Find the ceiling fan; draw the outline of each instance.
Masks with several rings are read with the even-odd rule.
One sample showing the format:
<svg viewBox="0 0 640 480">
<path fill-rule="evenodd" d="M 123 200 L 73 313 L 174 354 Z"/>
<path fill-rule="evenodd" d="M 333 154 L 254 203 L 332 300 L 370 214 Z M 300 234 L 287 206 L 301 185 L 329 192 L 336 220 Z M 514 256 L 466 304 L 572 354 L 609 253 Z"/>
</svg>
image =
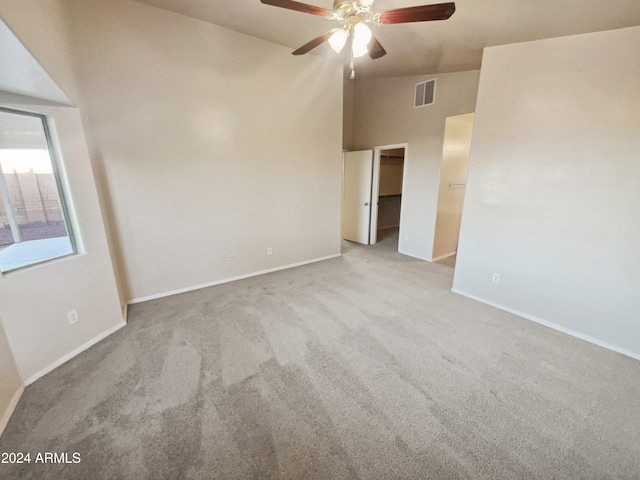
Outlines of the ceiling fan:
<svg viewBox="0 0 640 480">
<path fill-rule="evenodd" d="M 333 29 L 315 38 L 293 52 L 294 55 L 301 55 L 310 51 L 323 43 L 328 41 L 333 50 L 340 53 L 349 39 L 351 39 L 351 78 L 355 78 L 353 59 L 360 57 L 368 53 L 372 59 L 380 58 L 387 53 L 380 43 L 372 34 L 366 23 L 383 24 L 394 24 L 440 20 L 447 20 L 455 11 L 455 3 L 451 2 L 394 9 L 381 12 L 375 12 L 372 7 L 375 0 L 333 0 L 333 11 L 319 7 L 291 0 L 261 0 L 261 3 L 324 17 L 340 22 L 341 27 Z"/>
</svg>

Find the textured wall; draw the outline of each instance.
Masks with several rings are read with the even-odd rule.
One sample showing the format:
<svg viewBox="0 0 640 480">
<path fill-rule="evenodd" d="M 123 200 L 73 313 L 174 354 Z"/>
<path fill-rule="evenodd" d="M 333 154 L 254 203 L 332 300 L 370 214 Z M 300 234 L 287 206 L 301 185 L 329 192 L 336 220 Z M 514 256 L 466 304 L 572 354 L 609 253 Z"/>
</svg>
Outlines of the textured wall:
<svg viewBox="0 0 640 480">
<path fill-rule="evenodd" d="M 455 290 L 640 357 L 640 221 L 640 48 L 640 27 L 489 48 L 485 51 L 477 105 L 454 286 Z M 501 275 L 500 284 L 492 283 L 493 272 Z"/>
<path fill-rule="evenodd" d="M 95 156 L 104 172 L 128 299 L 139 299 L 340 253 L 340 174 L 342 139 L 342 66 L 312 56 L 294 57 L 288 49 L 128 0 L 105 1 L 72 1 L 72 31 L 79 62 L 79 77 L 88 111 Z M 273 247 L 273 255 L 267 256 L 267 247 Z"/>
<path fill-rule="evenodd" d="M 14 407 L 15 398 L 22 386 L 22 381 L 20 377 L 4 330 L 0 322 L 0 435 Z"/>
</svg>

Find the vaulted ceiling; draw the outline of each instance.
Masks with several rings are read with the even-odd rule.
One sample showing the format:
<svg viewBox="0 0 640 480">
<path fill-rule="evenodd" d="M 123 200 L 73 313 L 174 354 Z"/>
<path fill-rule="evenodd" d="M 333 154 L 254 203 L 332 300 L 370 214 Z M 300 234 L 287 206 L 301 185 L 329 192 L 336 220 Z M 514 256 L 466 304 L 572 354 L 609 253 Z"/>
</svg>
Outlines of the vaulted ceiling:
<svg viewBox="0 0 640 480">
<path fill-rule="evenodd" d="M 359 78 L 384 77 L 480 69 L 483 47 L 614 29 L 640 25 L 640 0 L 456 0 L 456 12 L 449 20 L 406 24 L 371 26 L 374 34 L 387 51 L 387 55 L 375 61 L 366 56 L 356 60 L 356 71 Z M 261 4 L 260 0 L 136 0 L 143 3 L 207 22 L 287 47 L 293 51 L 313 38 L 337 26 L 336 22 L 325 18 Z M 441 2 L 432 2 L 421 0 L 377 0 L 373 7 L 377 11 Z M 309 53 L 314 55 L 337 56 L 326 43 Z M 309 0 L 307 3 L 332 10 L 333 0 Z"/>
</svg>

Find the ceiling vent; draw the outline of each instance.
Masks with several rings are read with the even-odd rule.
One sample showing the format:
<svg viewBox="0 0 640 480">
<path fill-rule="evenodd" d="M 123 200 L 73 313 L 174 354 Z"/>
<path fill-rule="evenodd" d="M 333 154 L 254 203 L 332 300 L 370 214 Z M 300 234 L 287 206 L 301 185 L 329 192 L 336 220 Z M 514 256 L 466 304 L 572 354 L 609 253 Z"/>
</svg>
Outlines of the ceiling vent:
<svg viewBox="0 0 640 480">
<path fill-rule="evenodd" d="M 424 106 L 433 104 L 435 100 L 435 90 L 436 78 L 417 84 L 415 88 L 415 96 L 414 107 L 416 108 Z"/>
</svg>

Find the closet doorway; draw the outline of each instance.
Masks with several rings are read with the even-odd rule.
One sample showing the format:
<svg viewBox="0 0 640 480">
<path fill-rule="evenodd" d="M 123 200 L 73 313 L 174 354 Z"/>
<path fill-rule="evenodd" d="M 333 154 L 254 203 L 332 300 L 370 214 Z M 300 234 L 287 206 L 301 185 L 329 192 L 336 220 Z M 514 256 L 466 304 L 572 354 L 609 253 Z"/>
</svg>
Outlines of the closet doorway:
<svg viewBox="0 0 640 480">
<path fill-rule="evenodd" d="M 442 160 L 439 185 L 439 190 L 432 261 L 447 265 L 455 268 L 459 234 L 466 187 L 467 173 L 474 119 L 474 113 L 448 117 L 446 120 Z"/>
<path fill-rule="evenodd" d="M 397 246 L 401 217 L 401 213 L 404 171 L 407 149 L 407 144 L 398 144 L 374 148 L 374 154 L 372 188 L 372 203 L 370 229 L 370 244 L 374 244 L 381 240 L 388 238 L 395 242 L 395 251 Z"/>
</svg>

